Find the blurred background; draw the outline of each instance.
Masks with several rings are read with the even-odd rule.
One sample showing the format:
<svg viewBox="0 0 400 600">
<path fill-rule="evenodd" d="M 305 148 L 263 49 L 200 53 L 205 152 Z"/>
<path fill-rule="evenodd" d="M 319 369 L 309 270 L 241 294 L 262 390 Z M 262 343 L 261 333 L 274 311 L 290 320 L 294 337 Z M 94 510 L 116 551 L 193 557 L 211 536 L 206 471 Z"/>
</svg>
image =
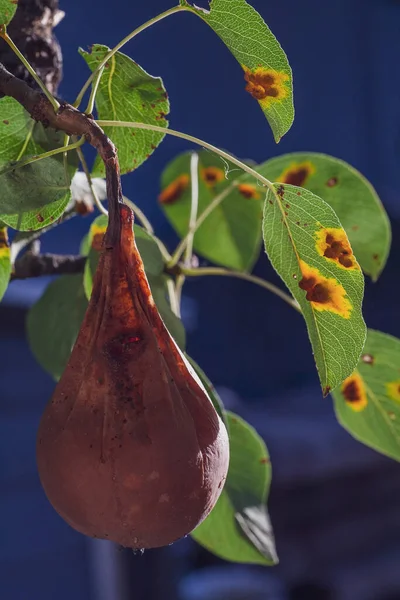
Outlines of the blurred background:
<svg viewBox="0 0 400 600">
<path fill-rule="evenodd" d="M 356 443 L 334 420 L 331 398 L 322 399 L 304 323 L 286 304 L 263 290 L 243 281 L 213 278 L 185 284 L 182 314 L 188 334 L 188 351 L 215 384 L 227 406 L 254 424 L 268 445 L 273 466 L 273 480 L 269 505 L 281 565 L 272 569 L 224 563 L 187 539 L 164 549 L 135 554 L 106 542 L 88 540 L 68 527 L 51 508 L 39 484 L 35 462 L 35 437 L 40 416 L 55 384 L 35 363 L 25 339 L 25 312 L 41 295 L 49 279 L 12 282 L 0 309 L 0 600 L 303 600 L 400 600 L 400 466 Z M 338 0 L 328 3 L 315 0 L 268 2 L 251 0 L 282 44 L 294 72 L 296 119 L 293 127 L 277 147 L 260 109 L 244 89 L 241 68 L 213 32 L 193 15 L 180 13 L 138 36 L 123 50 L 151 74 L 162 76 L 171 101 L 170 127 L 198 136 L 239 156 L 261 162 L 272 156 L 299 150 L 323 152 L 347 160 L 371 180 L 381 197 L 392 221 L 393 245 L 387 266 L 377 284 L 367 281 L 364 308 L 368 326 L 400 337 L 399 300 L 400 222 L 400 35 L 400 2 L 393 0 Z M 129 2 L 125 0 L 60 0 L 60 8 L 67 13 L 55 31 L 63 50 L 64 76 L 59 93 L 72 102 L 89 72 L 77 49 L 98 42 L 112 46 L 138 25 L 171 6 L 172 0 Z M 145 165 L 123 178 L 124 192 L 146 212 L 161 239 L 172 249 L 178 240 L 157 205 L 159 177 L 168 160 L 191 146 L 182 140 L 167 138 Z M 77 218 L 43 236 L 43 252 L 76 253 L 93 217 Z M 280 284 L 265 256 L 261 256 L 254 271 L 259 275 Z"/>
</svg>

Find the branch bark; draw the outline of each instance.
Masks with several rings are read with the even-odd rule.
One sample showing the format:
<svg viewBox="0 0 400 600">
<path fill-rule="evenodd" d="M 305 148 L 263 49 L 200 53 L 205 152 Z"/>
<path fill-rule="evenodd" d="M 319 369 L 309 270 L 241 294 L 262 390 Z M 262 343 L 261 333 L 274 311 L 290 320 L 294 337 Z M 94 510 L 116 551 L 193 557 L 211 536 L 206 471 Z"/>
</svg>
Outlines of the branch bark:
<svg viewBox="0 0 400 600">
<path fill-rule="evenodd" d="M 97 151 L 105 164 L 107 196 L 109 205 L 109 226 L 107 230 L 105 242 L 106 247 L 113 247 L 120 237 L 121 227 L 119 216 L 119 204 L 123 202 L 119 165 L 115 146 L 98 124 L 94 120 L 92 116 L 81 112 L 68 103 L 61 103 L 59 110 L 55 112 L 49 100 L 39 91 L 32 88 L 24 81 L 14 76 L 0 62 L 0 93 L 12 97 L 26 109 L 35 121 L 40 122 L 46 127 L 50 127 L 64 132 L 71 136 L 83 136 Z"/>
<path fill-rule="evenodd" d="M 76 274 L 83 272 L 87 258 L 85 256 L 46 254 L 41 254 L 37 255 L 27 251 L 21 258 L 16 261 L 11 275 L 10 280 L 24 279 L 38 277 L 46 275 Z"/>
</svg>

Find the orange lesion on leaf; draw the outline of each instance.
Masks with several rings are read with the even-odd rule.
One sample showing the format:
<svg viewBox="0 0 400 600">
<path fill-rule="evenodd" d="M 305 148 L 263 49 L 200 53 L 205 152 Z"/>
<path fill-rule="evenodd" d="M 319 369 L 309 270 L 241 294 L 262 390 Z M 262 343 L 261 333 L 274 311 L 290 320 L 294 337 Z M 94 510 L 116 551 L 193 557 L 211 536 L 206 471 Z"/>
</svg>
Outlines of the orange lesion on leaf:
<svg viewBox="0 0 400 600">
<path fill-rule="evenodd" d="M 10 248 L 8 238 L 7 229 L 6 227 L 2 227 L 1 229 L 0 227 L 0 259 L 4 257 L 9 257 L 10 255 Z"/>
<path fill-rule="evenodd" d="M 315 234 L 317 251 L 321 257 L 322 256 L 335 263 L 340 267 L 345 269 L 360 270 L 360 268 L 355 258 L 350 244 L 344 229 L 340 228 L 320 228 Z"/>
<path fill-rule="evenodd" d="M 256 99 L 257 99 L 262 107 L 269 108 L 273 103 L 281 101 L 289 95 L 289 87 L 287 83 L 289 80 L 289 74 L 272 69 L 267 69 L 261 66 L 254 69 L 250 69 L 242 64 L 243 71 L 245 72 L 244 77 L 247 83 L 245 89 Z"/>
<path fill-rule="evenodd" d="M 189 184 L 190 179 L 188 174 L 182 174 L 172 181 L 169 185 L 165 187 L 159 195 L 158 199 L 161 204 L 172 204 L 176 202 L 181 196 L 187 188 Z"/>
<path fill-rule="evenodd" d="M 302 290 L 306 291 L 306 301 L 307 299 L 315 310 L 322 311 L 327 311 L 338 315 L 349 320 L 353 308 L 344 288 L 336 279 L 323 276 L 318 269 L 312 267 L 300 259 L 300 269 L 303 276 L 298 285 Z"/>
<path fill-rule="evenodd" d="M 347 405 L 356 412 L 359 412 L 365 409 L 368 404 L 368 401 L 366 391 L 363 380 L 359 374 L 355 372 L 350 376 L 344 380 L 341 386 L 341 392 Z"/>
<path fill-rule="evenodd" d="M 387 395 L 393 400 L 400 402 L 400 379 L 397 380 L 392 382 L 387 383 L 386 385 Z"/>
<path fill-rule="evenodd" d="M 278 182 L 289 184 L 301 187 L 304 186 L 308 178 L 316 172 L 315 165 L 310 161 L 306 161 L 298 163 L 293 162 L 282 172 L 276 180 Z"/>
<path fill-rule="evenodd" d="M 251 184 L 242 183 L 237 186 L 237 188 L 240 194 L 246 198 L 251 199 L 260 199 L 261 196 L 260 193 L 255 185 Z"/>
<path fill-rule="evenodd" d="M 212 187 L 225 179 L 225 173 L 223 169 L 214 166 L 210 166 L 201 169 L 199 174 L 208 187 Z"/>
</svg>

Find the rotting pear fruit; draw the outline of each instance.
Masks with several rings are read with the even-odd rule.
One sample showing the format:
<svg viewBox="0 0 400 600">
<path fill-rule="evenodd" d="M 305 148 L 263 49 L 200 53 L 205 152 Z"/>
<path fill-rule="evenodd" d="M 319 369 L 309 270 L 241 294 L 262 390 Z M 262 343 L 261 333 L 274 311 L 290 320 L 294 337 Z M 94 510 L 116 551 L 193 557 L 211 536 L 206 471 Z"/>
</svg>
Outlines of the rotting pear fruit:
<svg viewBox="0 0 400 600">
<path fill-rule="evenodd" d="M 111 218 L 95 277 L 91 299 L 68 364 L 42 417 L 37 438 L 37 461 L 40 478 L 47 496 L 56 511 L 75 529 L 89 536 L 111 540 L 123 546 L 135 548 L 149 548 L 167 545 L 190 533 L 212 510 L 223 488 L 229 464 L 229 444 L 226 430 L 202 385 L 165 327 L 154 303 L 133 235 L 133 215 L 128 207 L 120 205 L 114 219 L 118 219 L 117 234 L 110 235 Z"/>
</svg>

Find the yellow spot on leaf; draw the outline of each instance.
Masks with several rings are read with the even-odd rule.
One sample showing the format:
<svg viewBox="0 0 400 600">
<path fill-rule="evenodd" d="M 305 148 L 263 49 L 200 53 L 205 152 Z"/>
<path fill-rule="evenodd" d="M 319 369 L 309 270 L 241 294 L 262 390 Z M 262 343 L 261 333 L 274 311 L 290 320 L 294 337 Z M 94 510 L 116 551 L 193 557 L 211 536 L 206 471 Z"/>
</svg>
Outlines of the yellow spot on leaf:
<svg viewBox="0 0 400 600">
<path fill-rule="evenodd" d="M 0 229 L 0 259 L 6 257 L 8 258 L 10 255 L 10 251 L 8 239 L 7 229 L 8 228 L 4 227 Z"/>
<path fill-rule="evenodd" d="M 344 229 L 340 228 L 321 228 L 316 232 L 314 236 L 316 239 L 316 248 L 319 255 L 324 257 L 344 269 L 361 270 L 353 254 L 353 252 Z"/>
<path fill-rule="evenodd" d="M 260 105 L 264 108 L 269 108 L 273 103 L 281 101 L 289 95 L 289 87 L 287 83 L 289 80 L 289 75 L 283 72 L 280 72 L 273 69 L 267 69 L 263 67 L 258 67 L 254 69 L 250 69 L 242 64 L 245 74 L 244 76 L 247 83 L 245 88 L 253 97 L 259 101 Z"/>
<path fill-rule="evenodd" d="M 260 194 L 255 185 L 242 183 L 244 184 L 238 184 L 238 190 L 242 196 L 246 198 L 253 199 L 258 199 L 260 198 Z"/>
<path fill-rule="evenodd" d="M 395 380 L 397 381 L 391 382 L 386 384 L 387 395 L 392 399 L 398 402 L 400 402 L 400 380 Z"/>
<path fill-rule="evenodd" d="M 352 308 L 353 308 L 344 288 L 336 279 L 323 276 L 318 269 L 312 267 L 300 259 L 300 269 L 303 277 L 299 283 L 299 287 L 306 292 L 306 299 L 309 301 L 313 308 L 319 311 L 327 311 L 338 315 L 346 319 L 350 319 Z"/>
<path fill-rule="evenodd" d="M 181 196 L 187 188 L 189 184 L 190 179 L 188 174 L 182 174 L 169 184 L 159 195 L 158 199 L 161 204 L 172 204 L 176 202 Z"/>
<path fill-rule="evenodd" d="M 225 179 L 225 174 L 223 169 L 211 166 L 201 169 L 200 174 L 202 179 L 203 179 L 207 186 L 212 187 Z"/>
<path fill-rule="evenodd" d="M 282 172 L 276 180 L 277 182 L 295 185 L 300 187 L 304 186 L 308 178 L 316 172 L 314 164 L 309 161 L 305 161 L 300 163 L 293 162 Z"/>
<path fill-rule="evenodd" d="M 345 400 L 347 405 L 354 411 L 359 412 L 365 409 L 368 403 L 367 395 L 363 381 L 361 377 L 358 373 L 354 373 L 344 381 L 341 386 L 341 392 Z"/>
</svg>

